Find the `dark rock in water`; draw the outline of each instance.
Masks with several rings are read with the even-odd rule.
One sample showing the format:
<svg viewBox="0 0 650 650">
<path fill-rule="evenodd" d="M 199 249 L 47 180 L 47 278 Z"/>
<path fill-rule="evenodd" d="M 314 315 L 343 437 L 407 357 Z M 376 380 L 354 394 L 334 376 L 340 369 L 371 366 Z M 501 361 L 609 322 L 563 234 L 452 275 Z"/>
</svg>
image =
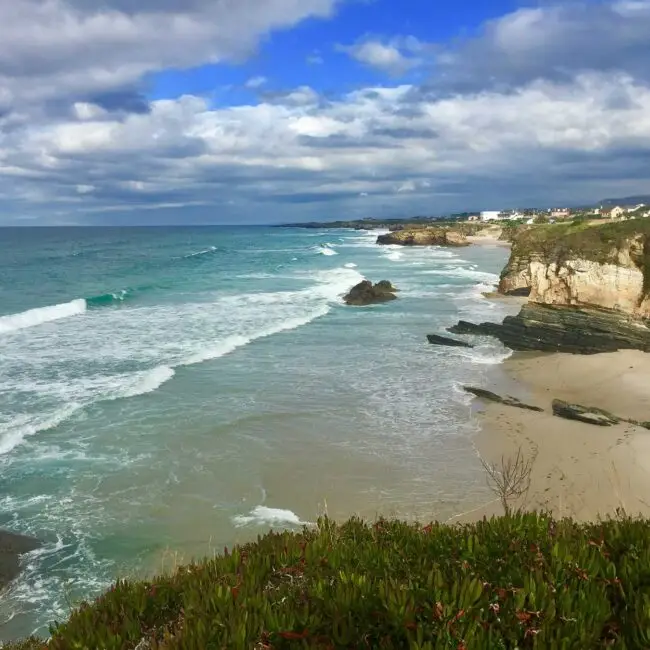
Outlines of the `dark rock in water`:
<svg viewBox="0 0 650 650">
<path fill-rule="evenodd" d="M 393 286 L 390 282 L 386 280 L 382 280 L 375 284 L 374 287 L 375 290 L 393 293 L 399 290 Z"/>
<path fill-rule="evenodd" d="M 575 420 L 601 426 L 611 426 L 620 423 L 622 419 L 604 410 L 594 407 L 587 407 L 576 404 L 571 404 L 555 398 L 552 403 L 553 414 L 566 419 Z"/>
<path fill-rule="evenodd" d="M 544 412 L 542 408 L 524 403 L 518 399 L 511 396 L 502 397 L 497 394 L 485 389 L 468 386 L 462 386 L 465 391 L 485 400 L 528 410 L 539 412 Z"/>
<path fill-rule="evenodd" d="M 461 340 L 451 338 L 433 334 L 429 334 L 427 337 L 428 341 L 432 344 L 449 346 L 456 347 L 460 347 L 473 348 L 473 345 Z"/>
<path fill-rule="evenodd" d="M 637 349 L 650 352 L 650 330 L 646 321 L 632 318 L 620 312 L 602 309 L 527 303 L 516 316 L 507 316 L 502 323 L 487 322 L 476 324 L 465 321 L 461 321 L 447 330 L 452 333 L 457 334 L 489 335 L 496 337 L 506 346 L 517 351 L 529 351 L 562 352 L 576 354 L 592 354 L 615 351 L 621 349 Z"/>
<path fill-rule="evenodd" d="M 20 569 L 20 555 L 34 550 L 40 547 L 41 543 L 35 538 L 0 530 L 0 590 L 2 589 L 18 576 Z"/>
<path fill-rule="evenodd" d="M 344 298 L 345 303 L 349 305 L 362 306 L 389 301 L 396 299 L 395 291 L 397 291 L 390 282 L 384 280 L 379 282 L 374 285 L 369 280 L 365 280 L 354 286 Z"/>
</svg>

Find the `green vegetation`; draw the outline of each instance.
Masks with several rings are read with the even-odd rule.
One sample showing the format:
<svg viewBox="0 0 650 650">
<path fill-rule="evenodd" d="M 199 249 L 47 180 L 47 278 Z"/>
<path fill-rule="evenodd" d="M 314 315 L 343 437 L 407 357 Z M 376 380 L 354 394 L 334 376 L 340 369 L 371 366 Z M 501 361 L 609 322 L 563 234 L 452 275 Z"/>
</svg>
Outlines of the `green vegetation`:
<svg viewBox="0 0 650 650">
<path fill-rule="evenodd" d="M 626 518 L 582 525 L 569 520 L 555 521 L 545 514 L 517 514 L 462 526 L 435 524 L 423 526 L 382 519 L 371 525 L 356 519 L 337 525 L 323 518 L 315 528 L 296 533 L 271 533 L 218 558 L 183 567 L 174 574 L 147 582 L 120 582 L 93 603 L 80 606 L 65 624 L 53 626 L 49 644 L 32 640 L 8 646 L 13 650 L 131 649 L 291 649 L 296 648 L 475 649 L 554 648 L 581 649 L 615 647 L 629 650 L 650 647 L 650 522 Z"/>
<path fill-rule="evenodd" d="M 567 260 L 577 257 L 601 263 L 617 263 L 619 252 L 625 248 L 629 248 L 632 261 L 642 271 L 644 278 L 644 296 L 650 292 L 650 220 L 644 219 L 594 224 L 581 220 L 550 225 L 546 225 L 523 230 L 514 237 L 512 251 L 513 258 L 525 259 L 534 256 L 539 256 L 548 263 L 555 262 L 560 269 Z"/>
</svg>

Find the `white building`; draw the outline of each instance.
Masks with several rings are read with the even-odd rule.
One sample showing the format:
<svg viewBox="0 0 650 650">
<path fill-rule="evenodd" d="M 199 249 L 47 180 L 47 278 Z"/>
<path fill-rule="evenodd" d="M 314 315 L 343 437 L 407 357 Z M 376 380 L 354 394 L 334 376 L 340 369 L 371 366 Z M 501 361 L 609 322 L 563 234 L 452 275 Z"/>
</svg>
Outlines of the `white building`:
<svg viewBox="0 0 650 650">
<path fill-rule="evenodd" d="M 626 210 L 629 214 L 629 212 L 633 212 L 642 208 L 645 207 L 645 204 L 641 203 L 643 204 L 638 204 L 638 205 L 626 208 Z"/>
<path fill-rule="evenodd" d="M 488 222 L 486 221 L 499 220 L 501 217 L 501 211 L 482 211 L 480 215 L 481 221 Z"/>
</svg>

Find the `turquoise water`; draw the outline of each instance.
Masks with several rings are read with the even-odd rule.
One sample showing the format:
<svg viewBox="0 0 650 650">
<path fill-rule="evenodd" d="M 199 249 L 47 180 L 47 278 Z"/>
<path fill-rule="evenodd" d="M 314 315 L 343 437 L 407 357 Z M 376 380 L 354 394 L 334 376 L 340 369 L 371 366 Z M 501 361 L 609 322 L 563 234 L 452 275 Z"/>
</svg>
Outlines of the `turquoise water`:
<svg viewBox="0 0 650 650">
<path fill-rule="evenodd" d="M 176 228 L 138 229 L 3 229 L 0 237 L 0 527 L 34 535 L 46 542 L 43 548 L 25 557 L 23 575 L 0 599 L 0 639 L 45 632 L 48 622 L 65 616 L 72 600 L 94 596 L 115 578 L 168 569 L 176 562 L 218 551 L 225 545 L 248 540 L 272 526 L 298 526 L 326 512 L 335 517 L 383 514 L 426 518 L 451 516 L 488 498 L 471 440 L 475 425 L 469 421 L 469 399 L 458 387 L 465 382 L 480 382 L 488 369 L 508 355 L 501 345 L 485 338 L 473 350 L 428 346 L 425 336 L 462 319 L 499 320 L 508 308 L 480 296 L 494 284 L 508 251 L 488 246 L 459 249 L 378 247 L 375 232 L 255 228 Z M 381 306 L 354 308 L 341 304 L 341 295 L 362 278 L 391 280 L 400 290 L 399 300 Z"/>
</svg>

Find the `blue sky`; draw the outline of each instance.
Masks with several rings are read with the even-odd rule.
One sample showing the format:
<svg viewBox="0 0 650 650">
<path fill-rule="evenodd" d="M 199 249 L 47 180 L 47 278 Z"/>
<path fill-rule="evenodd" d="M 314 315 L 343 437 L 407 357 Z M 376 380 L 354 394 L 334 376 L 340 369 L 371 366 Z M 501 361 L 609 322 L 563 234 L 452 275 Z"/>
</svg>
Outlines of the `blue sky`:
<svg viewBox="0 0 650 650">
<path fill-rule="evenodd" d="M 264 77 L 267 81 L 265 88 L 284 90 L 307 84 L 318 92 L 337 95 L 365 85 L 384 84 L 387 76 L 381 71 L 356 60 L 338 49 L 337 45 L 353 43 L 365 38 L 383 38 L 387 35 L 410 35 L 423 42 L 444 43 L 459 36 L 475 33 L 486 20 L 500 16 L 516 8 L 518 3 L 512 0 L 470 0 L 460 3 L 436 3 L 425 0 L 362 0 L 342 5 L 331 20 L 308 19 L 291 29 L 269 34 L 246 60 L 229 64 L 207 64 L 185 70 L 168 70 L 154 74 L 148 81 L 147 96 L 151 99 L 173 98 L 184 92 L 215 97 L 220 104 L 247 102 L 253 101 L 257 95 L 244 88 L 248 80 Z M 423 70 L 414 70 L 402 76 L 400 81 L 422 81 L 424 74 Z"/>
<path fill-rule="evenodd" d="M 606 197 L 650 193 L 650 0 L 580 0 L 525 3 L 509 0 L 437 3 L 421 0 L 221 0 L 36 0 L 0 6 L 0 225 L 206 223 L 245 223 L 446 213 L 451 211 L 594 202 Z"/>
</svg>

